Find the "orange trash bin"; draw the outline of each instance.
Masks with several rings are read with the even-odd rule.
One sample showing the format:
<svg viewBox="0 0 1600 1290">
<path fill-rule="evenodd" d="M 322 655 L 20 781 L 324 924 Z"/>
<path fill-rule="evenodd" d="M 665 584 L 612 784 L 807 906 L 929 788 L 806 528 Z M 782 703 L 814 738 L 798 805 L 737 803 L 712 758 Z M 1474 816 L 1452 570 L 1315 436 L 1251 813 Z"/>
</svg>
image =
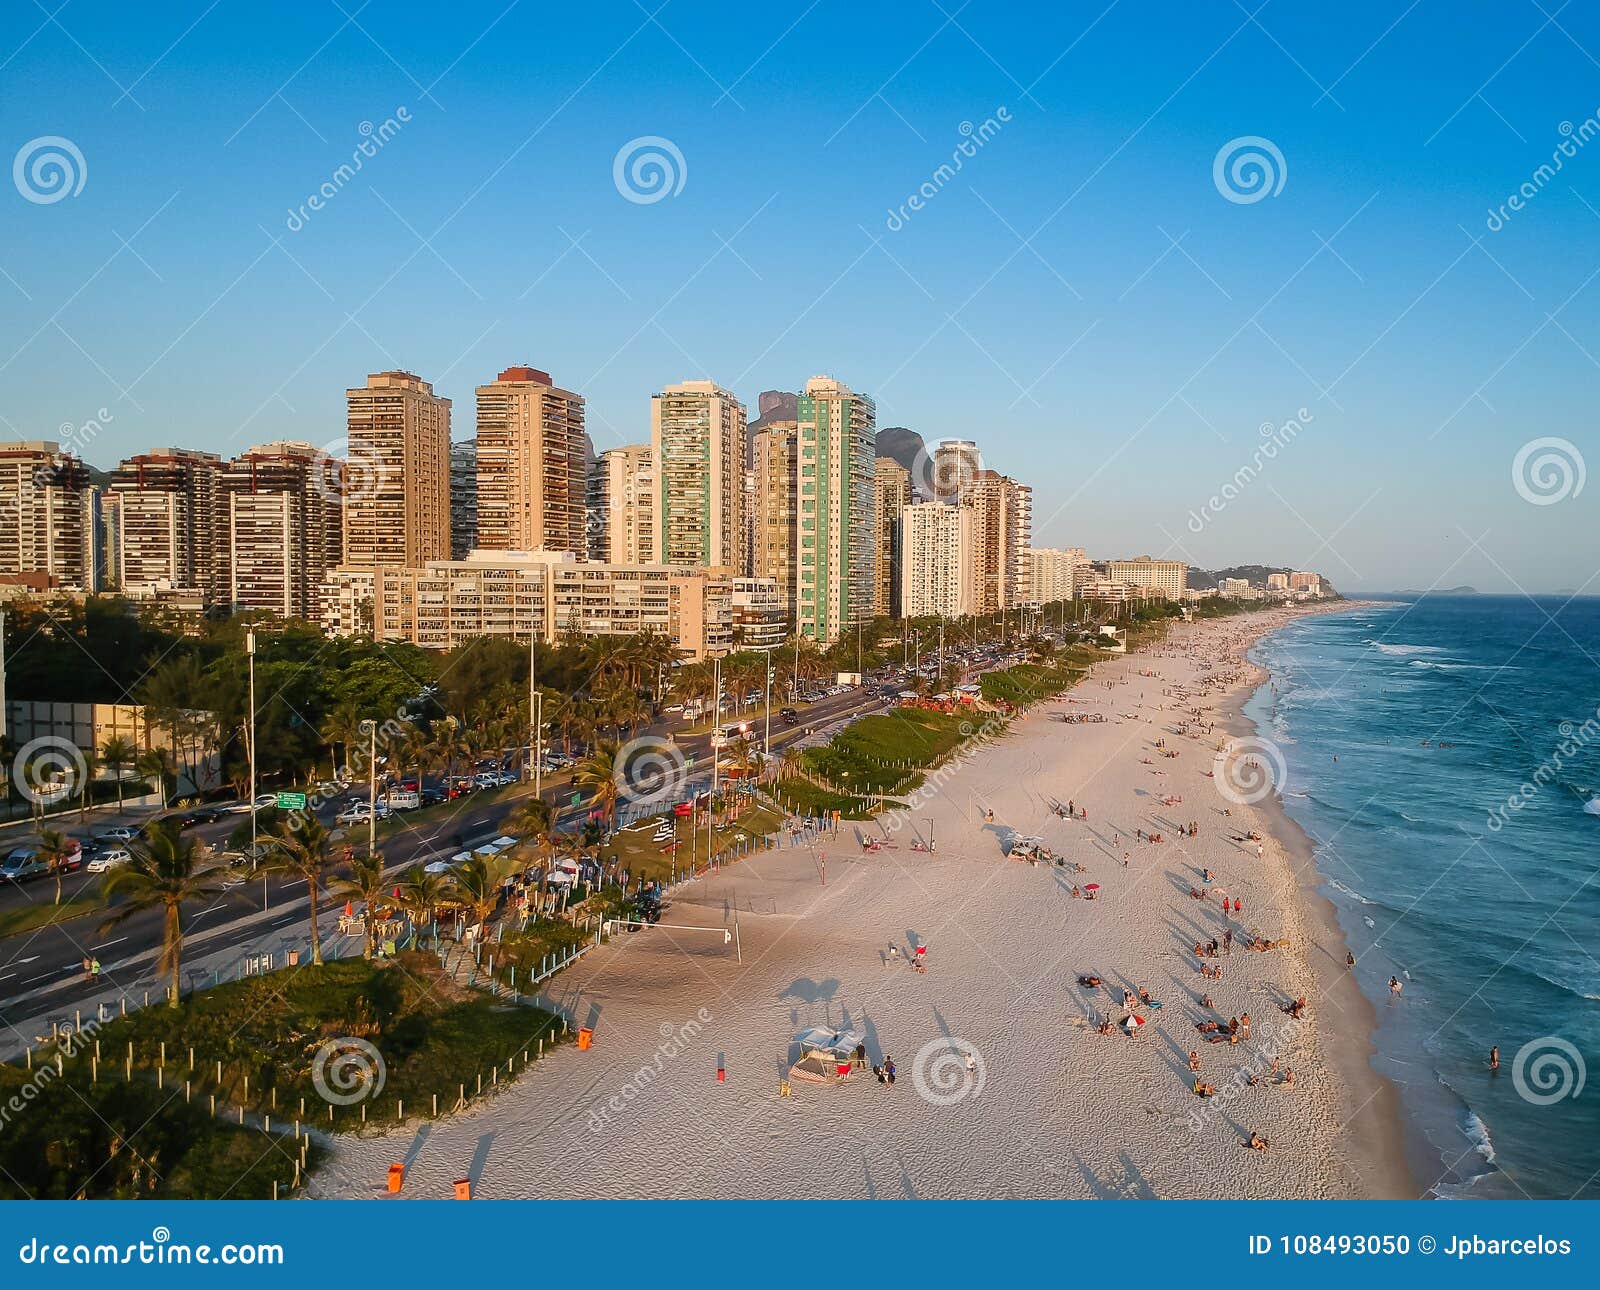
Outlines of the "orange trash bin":
<svg viewBox="0 0 1600 1290">
<path fill-rule="evenodd" d="M 454 1195 L 456 1200 L 470 1200 L 472 1196 L 472 1187 L 470 1179 L 465 1178 L 454 1181 Z"/>
<path fill-rule="evenodd" d="M 394 1194 L 399 1193 L 403 1187 L 405 1168 L 403 1163 L 395 1162 L 388 1167 L 387 1178 L 387 1189 L 389 1193 Z"/>
<path fill-rule="evenodd" d="M 586 1027 L 581 1027 L 578 1032 L 577 1043 L 579 1050 L 589 1050 L 592 1046 L 593 1032 L 592 1028 Z"/>
</svg>

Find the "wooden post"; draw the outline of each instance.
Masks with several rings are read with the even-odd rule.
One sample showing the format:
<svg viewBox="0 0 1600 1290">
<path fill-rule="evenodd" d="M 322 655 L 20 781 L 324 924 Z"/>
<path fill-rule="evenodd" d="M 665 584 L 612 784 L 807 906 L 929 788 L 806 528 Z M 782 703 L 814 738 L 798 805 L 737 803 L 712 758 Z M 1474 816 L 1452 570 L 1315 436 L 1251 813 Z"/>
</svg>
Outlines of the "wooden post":
<svg viewBox="0 0 1600 1290">
<path fill-rule="evenodd" d="M 214 1092 L 210 1096 L 210 1114 L 214 1117 L 216 1113 L 216 1096 Z"/>
<path fill-rule="evenodd" d="M 437 1118 L 438 1113 L 437 1108 L 438 1102 L 437 1093 L 435 1092 L 432 1096 L 432 1114 L 433 1118 Z"/>
<path fill-rule="evenodd" d="M 195 1054 L 193 1046 L 190 1046 L 189 1051 L 189 1068 L 191 1072 L 195 1069 Z"/>
</svg>

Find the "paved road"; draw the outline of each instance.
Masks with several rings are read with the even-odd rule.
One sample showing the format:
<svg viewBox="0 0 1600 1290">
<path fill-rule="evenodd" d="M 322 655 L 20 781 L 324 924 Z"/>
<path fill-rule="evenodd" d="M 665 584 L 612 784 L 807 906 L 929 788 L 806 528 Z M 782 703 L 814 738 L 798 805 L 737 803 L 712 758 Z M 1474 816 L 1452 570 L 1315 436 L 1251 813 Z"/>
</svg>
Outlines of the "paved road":
<svg viewBox="0 0 1600 1290">
<path fill-rule="evenodd" d="M 63 1010 L 117 982 L 114 966 L 159 944 L 162 918 L 159 911 L 138 915 L 103 936 L 94 917 L 86 917 L 0 940 L 0 1025 L 7 1019 L 8 1001 L 71 981 L 50 993 L 49 1006 Z M 202 944 L 207 953 L 234 946 L 259 950 L 276 930 L 303 931 L 308 913 L 304 881 L 270 877 L 249 881 L 234 889 L 213 906 L 188 915 L 186 937 L 212 933 Z M 488 794 L 473 794 L 445 808 L 433 808 L 424 816 L 400 817 L 401 828 L 379 838 L 379 846 L 393 870 L 450 856 L 499 832 L 500 823 L 529 789 L 488 801 Z M 854 714 L 882 707 L 884 702 L 871 692 L 852 690 L 808 706 L 798 727 L 781 727 L 774 710 L 772 733 L 773 748 Z M 0 910 L 54 897 L 53 882 L 38 879 L 22 887 L 8 883 L 0 894 Z M 546 778 L 543 797 L 560 807 L 564 826 L 583 812 L 570 806 L 570 784 L 563 778 Z M 700 773 L 710 762 L 709 734 L 677 736 L 675 742 Z M 219 846 L 245 816 L 236 815 L 193 829 L 193 833 Z M 82 980 L 81 959 L 87 954 L 100 958 L 109 979 L 96 984 Z M 99 882 L 99 876 L 78 872 L 63 879 L 63 900 Z M 759 708 L 747 717 L 753 720 L 752 742 L 760 742 L 763 714 Z M 352 843 L 363 844 L 367 831 L 363 825 L 352 828 Z M 677 721 L 652 727 L 647 733 L 664 733 L 683 724 Z M 266 920 L 240 921 L 265 909 L 278 912 Z M 142 960 L 131 976 L 148 974 L 148 960 Z M 111 821 L 101 816 L 91 827 L 106 827 Z M 22 1006 L 30 1014 L 39 1010 L 37 1001 Z M 330 804 L 322 814 L 330 818 L 339 804 Z M 8 846 L 22 842 L 26 835 L 16 834 Z"/>
</svg>

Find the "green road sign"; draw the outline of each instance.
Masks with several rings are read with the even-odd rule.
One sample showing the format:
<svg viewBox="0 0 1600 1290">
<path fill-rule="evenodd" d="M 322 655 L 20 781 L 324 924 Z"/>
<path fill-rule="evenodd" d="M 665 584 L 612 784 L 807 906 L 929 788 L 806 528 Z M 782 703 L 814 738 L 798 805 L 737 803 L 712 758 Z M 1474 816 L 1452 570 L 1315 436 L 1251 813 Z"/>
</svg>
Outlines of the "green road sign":
<svg viewBox="0 0 1600 1290">
<path fill-rule="evenodd" d="M 279 809 L 288 810 L 304 810 L 307 804 L 307 797 L 305 793 L 299 792 L 279 792 L 277 795 L 276 804 Z"/>
</svg>

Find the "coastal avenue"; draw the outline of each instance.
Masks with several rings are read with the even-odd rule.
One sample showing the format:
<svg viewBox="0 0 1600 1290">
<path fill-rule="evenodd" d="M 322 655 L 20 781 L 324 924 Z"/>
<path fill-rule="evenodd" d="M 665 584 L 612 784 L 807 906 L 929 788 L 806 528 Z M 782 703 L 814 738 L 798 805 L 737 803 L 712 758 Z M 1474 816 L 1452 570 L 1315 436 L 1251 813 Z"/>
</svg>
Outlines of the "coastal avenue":
<svg viewBox="0 0 1600 1290">
<path fill-rule="evenodd" d="M 82 979 L 81 962 L 86 953 L 100 956 L 107 981 L 127 989 L 150 973 L 149 955 L 160 941 L 161 914 L 154 911 L 132 918 L 106 940 L 98 934 L 98 918 L 89 916 L 0 940 L 0 1023 L 46 1011 L 70 1015 L 74 1003 L 104 992 L 104 984 Z M 304 930 L 307 914 L 303 880 L 276 877 L 247 881 L 214 906 L 189 916 L 185 934 L 191 952 L 212 953 L 225 948 L 265 947 L 275 933 Z M 528 792 L 521 790 L 488 802 L 468 796 L 452 808 L 378 840 L 391 873 L 446 857 L 500 833 L 500 823 Z M 850 715 L 881 707 L 883 700 L 871 691 L 857 689 L 810 704 L 801 725 L 790 730 L 774 721 L 771 740 L 775 749 Z M 8 882 L 0 893 L 0 913 L 55 896 L 53 884 L 43 879 L 24 888 Z M 574 827 L 584 808 L 572 806 L 570 781 L 564 776 L 546 776 L 544 796 L 559 808 L 563 827 Z M 674 741 L 697 770 L 710 766 L 710 733 L 681 736 Z M 194 826 L 191 833 L 219 847 L 244 816 L 232 815 L 216 822 Z M 63 879 L 62 901 L 92 889 L 101 879 L 81 870 Z M 660 722 L 639 732 L 665 736 L 672 723 Z M 318 814 L 329 824 L 340 804 L 330 801 Z M 270 917 L 245 919 L 261 911 L 264 892 Z M 6 845 L 16 845 L 25 835 L 12 831 Z M 356 830 L 355 842 L 364 841 L 364 827 Z M 102 818 L 91 827 L 105 827 Z"/>
</svg>

